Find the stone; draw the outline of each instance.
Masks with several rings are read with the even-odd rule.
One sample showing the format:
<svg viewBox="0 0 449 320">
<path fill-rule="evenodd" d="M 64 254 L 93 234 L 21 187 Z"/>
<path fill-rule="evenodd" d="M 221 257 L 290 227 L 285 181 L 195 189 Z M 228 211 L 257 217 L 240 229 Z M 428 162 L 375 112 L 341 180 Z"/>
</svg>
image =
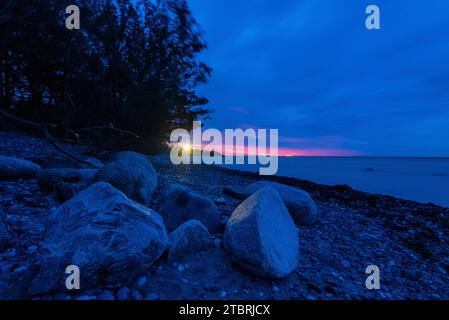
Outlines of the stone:
<svg viewBox="0 0 449 320">
<path fill-rule="evenodd" d="M 82 301 L 90 301 L 98 299 L 94 296 L 86 295 L 82 295 L 80 296 L 75 300 Z"/>
<path fill-rule="evenodd" d="M 32 254 L 36 252 L 38 248 L 36 245 L 32 245 L 28 247 L 26 251 L 28 254 Z"/>
<path fill-rule="evenodd" d="M 103 167 L 105 165 L 98 159 L 94 158 L 90 157 L 91 158 L 84 159 L 84 161 L 90 164 L 99 169 Z M 83 166 L 90 168 L 90 166 L 84 165 Z"/>
<path fill-rule="evenodd" d="M 298 231 L 279 193 L 271 186 L 258 191 L 239 205 L 233 213 L 226 227 L 224 235 L 224 246 L 231 259 L 242 268 L 258 276 L 266 278 L 282 278 L 288 276 L 297 266 L 299 258 L 299 244 Z"/>
<path fill-rule="evenodd" d="M 142 276 L 138 278 L 137 282 L 137 286 L 142 286 L 147 282 L 147 278 L 146 276 Z"/>
<path fill-rule="evenodd" d="M 185 222 L 193 219 L 199 221 L 211 232 L 218 232 L 221 224 L 221 218 L 218 207 L 209 199 L 198 194 L 179 184 L 172 184 L 167 187 L 162 194 L 159 202 L 158 211 L 162 214 L 166 226 L 169 231 L 172 231 Z"/>
<path fill-rule="evenodd" d="M 130 298 L 131 300 L 135 300 L 138 301 L 143 300 L 143 297 L 141 293 L 137 290 L 132 290 L 130 294 Z"/>
<path fill-rule="evenodd" d="M 186 222 L 179 227 L 175 230 L 169 235 L 169 260 L 173 261 L 181 258 L 186 255 L 196 254 L 196 253 L 207 250 L 212 247 L 212 239 L 206 227 L 196 220 L 191 220 Z"/>
<path fill-rule="evenodd" d="M 160 298 L 160 296 L 158 294 L 154 293 L 149 293 L 145 295 L 144 300 L 151 301 L 159 300 Z"/>
<path fill-rule="evenodd" d="M 127 300 L 129 298 L 130 290 L 130 289 L 126 287 L 123 287 L 119 289 L 117 293 L 117 299 L 120 300 Z"/>
<path fill-rule="evenodd" d="M 115 298 L 112 292 L 108 290 L 106 290 L 102 292 L 98 297 L 99 300 L 111 301 L 115 300 Z"/>
<path fill-rule="evenodd" d="M 222 205 L 226 204 L 226 199 L 223 197 L 221 197 L 216 199 L 215 198 L 214 203 L 218 205 Z"/>
<path fill-rule="evenodd" d="M 214 239 L 213 243 L 215 248 L 222 248 L 223 246 L 223 240 L 221 239 Z"/>
<path fill-rule="evenodd" d="M 106 283 L 120 283 L 142 274 L 160 257 L 167 248 L 168 238 L 161 216 L 154 211 L 143 206 L 129 199 L 125 195 L 108 184 L 103 182 L 99 182 L 82 191 L 69 201 L 63 204 L 50 215 L 47 233 L 43 247 L 46 252 L 41 255 L 40 270 L 33 282 L 30 290 L 31 294 L 50 291 L 56 288 L 65 288 L 65 268 L 70 265 L 77 265 L 82 272 L 84 289 L 95 288 L 99 285 Z M 60 274 L 62 278 L 55 277 L 55 274 Z"/>
<path fill-rule="evenodd" d="M 351 265 L 347 260 L 343 260 L 342 262 L 341 260 L 341 265 L 344 267 L 342 268 L 349 269 L 351 268 Z"/>
<path fill-rule="evenodd" d="M 157 177 L 156 172 L 147 156 L 134 152 L 126 151 L 117 153 L 112 157 L 110 161 L 101 168 L 96 176 L 96 180 L 107 182 L 125 194 L 129 198 L 142 204 L 147 205 L 152 201 L 153 193 L 157 186 Z"/>
<path fill-rule="evenodd" d="M 315 203 L 308 193 L 302 190 L 283 184 L 267 181 L 260 181 L 251 184 L 245 187 L 237 186 L 228 186 L 224 188 L 223 192 L 239 199 L 245 199 L 261 189 L 267 187 L 272 187 L 278 191 L 285 203 L 295 223 L 299 226 L 306 226 L 315 224 L 319 219 L 319 212 Z"/>
<path fill-rule="evenodd" d="M 69 295 L 62 293 L 58 293 L 53 296 L 53 300 L 58 301 L 62 301 L 71 300 L 71 297 Z"/>
<path fill-rule="evenodd" d="M 41 170 L 40 166 L 30 161 L 21 159 L 13 158 L 15 157 L 0 156 L 0 180 L 8 180 L 30 179 L 34 178 L 39 170 Z"/>
</svg>

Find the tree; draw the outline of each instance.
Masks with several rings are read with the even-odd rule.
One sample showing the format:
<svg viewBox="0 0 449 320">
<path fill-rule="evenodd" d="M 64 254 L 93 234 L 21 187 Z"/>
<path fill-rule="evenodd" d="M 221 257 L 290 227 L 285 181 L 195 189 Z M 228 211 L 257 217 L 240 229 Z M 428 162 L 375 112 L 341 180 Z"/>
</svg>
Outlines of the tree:
<svg viewBox="0 0 449 320">
<path fill-rule="evenodd" d="M 200 27 L 193 17 L 186 2 L 182 0 L 169 0 L 156 3 L 150 0 L 117 0 L 113 1 L 87 0 L 78 1 L 82 17 L 81 31 L 65 29 L 65 9 L 71 2 L 67 0 L 14 0 L 14 5 L 8 7 L 7 19 L 1 18 L 0 43 L 0 107 L 12 111 L 16 115 L 37 121 L 58 123 L 62 129 L 57 133 L 67 136 L 77 128 L 103 126 L 110 123 L 117 127 L 136 132 L 143 137 L 155 137 L 163 141 L 172 129 L 179 126 L 188 127 L 196 119 L 207 117 L 211 111 L 203 107 L 208 103 L 207 99 L 196 94 L 195 89 L 200 84 L 206 82 L 212 70 L 198 60 L 198 56 L 206 47 Z M 4 10 L 0 8 L 0 17 L 4 17 Z"/>
</svg>

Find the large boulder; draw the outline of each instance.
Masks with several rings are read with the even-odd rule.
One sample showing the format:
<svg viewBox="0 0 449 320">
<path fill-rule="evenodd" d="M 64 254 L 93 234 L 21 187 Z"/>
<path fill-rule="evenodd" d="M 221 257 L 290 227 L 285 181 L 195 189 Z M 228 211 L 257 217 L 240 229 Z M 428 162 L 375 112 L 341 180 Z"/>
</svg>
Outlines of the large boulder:
<svg viewBox="0 0 449 320">
<path fill-rule="evenodd" d="M 221 225 L 221 216 L 218 208 L 213 201 L 194 192 L 179 184 L 172 184 L 167 187 L 162 194 L 159 202 L 158 211 L 162 214 L 166 226 L 169 231 L 172 231 L 188 220 L 197 220 L 207 227 L 210 232 L 217 232 Z"/>
<path fill-rule="evenodd" d="M 96 177 L 97 180 L 107 182 L 124 193 L 128 197 L 140 203 L 147 205 L 151 202 L 155 188 L 157 187 L 157 179 L 156 172 L 147 156 L 134 152 L 127 151 L 116 153 L 111 159 L 111 160 L 100 169 Z"/>
<path fill-rule="evenodd" d="M 279 194 L 273 187 L 267 187 L 256 192 L 236 208 L 226 226 L 224 237 L 224 246 L 233 261 L 244 269 L 258 276 L 268 278 L 282 278 L 287 276 L 297 267 L 299 256 L 299 242 L 298 231 Z"/>
<path fill-rule="evenodd" d="M 271 187 L 277 190 L 284 201 L 292 217 L 296 224 L 301 226 L 312 225 L 318 221 L 319 217 L 319 212 L 315 203 L 308 193 L 302 190 L 286 185 L 274 182 L 264 181 L 260 181 L 251 184 L 245 187 L 235 186 L 228 186 L 224 188 L 224 192 L 232 196 L 240 199 L 244 199 L 264 188 Z"/>
<path fill-rule="evenodd" d="M 0 180 L 10 180 L 27 179 L 31 179 L 35 177 L 37 173 L 41 168 L 40 166 L 30 161 L 4 156 L 0 156 Z"/>
<path fill-rule="evenodd" d="M 66 267 L 70 265 L 78 266 L 81 274 L 81 285 L 83 289 L 94 288 L 101 284 L 108 283 L 119 283 L 145 272 L 152 263 L 159 258 L 166 249 L 168 244 L 168 237 L 161 217 L 156 212 L 128 199 L 125 195 L 108 184 L 103 182 L 98 182 L 82 191 L 73 198 L 54 211 L 49 218 L 47 237 L 44 242 L 44 247 L 47 252 L 40 261 L 39 273 L 34 279 L 30 290 L 31 294 L 47 293 L 52 291 L 65 289 Z"/>
<path fill-rule="evenodd" d="M 178 260 L 184 256 L 198 253 L 210 249 L 212 245 L 212 239 L 206 227 L 197 220 L 190 220 L 180 226 L 169 235 L 169 260 Z"/>
</svg>

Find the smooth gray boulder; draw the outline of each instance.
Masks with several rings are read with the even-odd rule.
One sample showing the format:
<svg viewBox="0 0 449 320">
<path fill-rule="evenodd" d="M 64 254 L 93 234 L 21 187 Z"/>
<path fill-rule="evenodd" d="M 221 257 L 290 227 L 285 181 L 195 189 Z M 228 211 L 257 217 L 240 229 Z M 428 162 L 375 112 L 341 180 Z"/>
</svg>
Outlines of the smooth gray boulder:
<svg viewBox="0 0 449 320">
<path fill-rule="evenodd" d="M 0 156 L 0 180 L 10 180 L 27 179 L 31 179 L 35 177 L 37 173 L 41 168 L 40 166 L 30 161 L 21 159 L 13 158 L 15 157 Z"/>
<path fill-rule="evenodd" d="M 245 187 L 237 186 L 228 186 L 224 188 L 223 192 L 239 199 L 244 199 L 264 188 L 268 187 L 272 187 L 278 191 L 285 203 L 293 219 L 297 225 L 304 226 L 315 224 L 319 218 L 319 212 L 315 203 L 308 193 L 302 190 L 287 185 L 274 182 L 264 181 L 260 181 L 251 184 Z"/>
<path fill-rule="evenodd" d="M 196 220 L 190 220 L 180 226 L 169 235 L 169 260 L 178 260 L 186 255 L 190 255 L 205 251 L 212 247 L 212 239 L 209 232 L 205 226 Z"/>
<path fill-rule="evenodd" d="M 236 208 L 226 226 L 223 242 L 225 249 L 233 261 L 245 270 L 263 278 L 282 278 L 287 276 L 297 267 L 299 256 L 299 242 L 298 231 L 279 193 L 273 187 L 267 187 L 256 192 Z"/>
<path fill-rule="evenodd" d="M 211 232 L 216 232 L 219 230 L 221 223 L 221 216 L 218 208 L 213 201 L 196 193 L 181 185 L 177 184 L 172 184 L 167 187 L 162 194 L 159 202 L 158 211 L 163 216 L 165 224 L 168 230 L 172 231 L 188 220 L 198 220 Z"/>
<path fill-rule="evenodd" d="M 128 199 L 125 195 L 108 184 L 103 182 L 98 182 L 82 191 L 73 198 L 54 211 L 49 218 L 47 235 L 44 241 L 44 248 L 46 252 L 40 262 L 39 272 L 34 279 L 30 289 L 30 294 L 37 294 L 65 290 L 66 267 L 70 265 L 78 265 L 81 275 L 83 289 L 95 288 L 99 285 L 107 283 L 120 283 L 145 272 L 162 254 L 166 250 L 168 243 L 168 236 L 161 216 L 154 211 Z"/>
<path fill-rule="evenodd" d="M 150 203 L 153 196 L 153 193 L 157 186 L 157 179 L 156 172 L 147 156 L 134 152 L 127 151 L 114 154 L 109 162 L 102 167 L 98 172 L 96 179 L 99 181 L 105 181 L 124 193 L 127 197 L 140 203 L 146 205 Z"/>
</svg>

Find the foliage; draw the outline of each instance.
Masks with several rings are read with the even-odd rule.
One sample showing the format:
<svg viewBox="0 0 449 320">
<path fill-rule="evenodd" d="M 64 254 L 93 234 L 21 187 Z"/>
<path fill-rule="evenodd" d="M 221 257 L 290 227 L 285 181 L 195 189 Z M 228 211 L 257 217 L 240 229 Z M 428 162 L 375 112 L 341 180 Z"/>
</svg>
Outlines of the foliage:
<svg viewBox="0 0 449 320">
<path fill-rule="evenodd" d="M 60 124 L 66 137 L 74 129 L 109 124 L 135 132 L 142 136 L 163 139 L 175 127 L 188 127 L 194 119 L 207 117 L 210 111 L 204 107 L 208 102 L 206 98 L 196 95 L 195 88 L 200 84 L 206 82 L 212 71 L 207 65 L 198 61 L 198 55 L 206 48 L 200 27 L 193 17 L 185 0 L 171 0 L 154 2 L 150 0 L 78 0 L 77 4 L 81 11 L 81 30 L 69 30 L 65 28 L 65 9 L 73 1 L 59 0 L 14 0 L 3 13 L 0 22 L 0 107 L 5 109 L 14 106 L 14 114 L 42 122 L 54 122 Z"/>
</svg>

